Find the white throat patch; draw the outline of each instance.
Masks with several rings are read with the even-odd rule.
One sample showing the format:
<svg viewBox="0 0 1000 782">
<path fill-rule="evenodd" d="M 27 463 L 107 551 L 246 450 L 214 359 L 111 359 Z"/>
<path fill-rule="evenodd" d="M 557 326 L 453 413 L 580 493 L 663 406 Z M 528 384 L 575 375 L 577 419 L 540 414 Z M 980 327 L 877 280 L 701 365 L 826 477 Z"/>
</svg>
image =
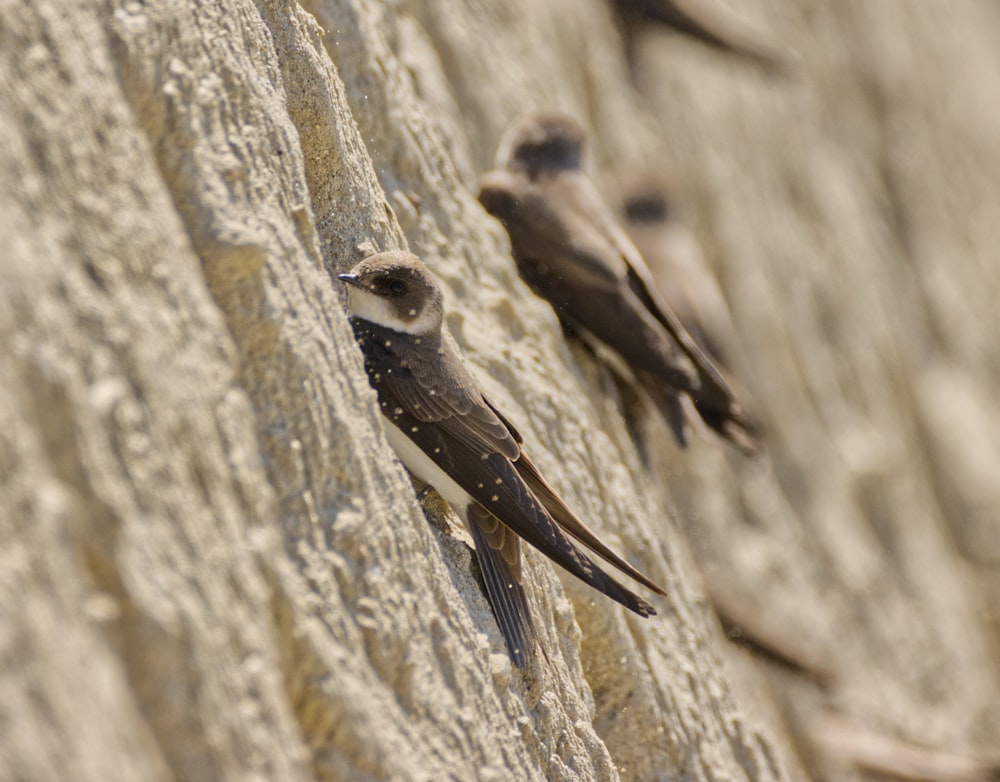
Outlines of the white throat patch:
<svg viewBox="0 0 1000 782">
<path fill-rule="evenodd" d="M 392 330 L 416 336 L 433 331 L 437 326 L 433 307 L 427 307 L 419 316 L 409 320 L 404 320 L 398 316 L 392 302 L 364 289 L 348 285 L 348 305 L 352 315 Z M 417 316 L 416 312 L 412 310 L 412 315 Z"/>
</svg>

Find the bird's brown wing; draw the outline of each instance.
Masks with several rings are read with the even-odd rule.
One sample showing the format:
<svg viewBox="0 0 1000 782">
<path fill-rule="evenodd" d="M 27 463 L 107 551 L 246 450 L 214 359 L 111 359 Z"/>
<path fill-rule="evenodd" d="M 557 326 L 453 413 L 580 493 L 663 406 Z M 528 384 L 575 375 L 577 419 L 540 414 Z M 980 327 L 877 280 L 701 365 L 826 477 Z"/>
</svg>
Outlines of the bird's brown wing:
<svg viewBox="0 0 1000 782">
<path fill-rule="evenodd" d="M 390 330 L 366 323 L 366 333 L 358 339 L 366 358 L 366 370 L 378 394 L 382 413 L 402 429 L 402 421 L 410 422 L 403 432 L 412 436 L 422 424 L 432 424 L 469 449 L 500 454 L 509 459 L 519 458 L 520 447 L 513 431 L 483 400 L 477 384 L 449 345 L 430 340 L 419 346 L 411 345 L 409 339 L 400 339 Z"/>
<path fill-rule="evenodd" d="M 662 595 L 667 594 L 660 586 L 617 554 L 569 508 L 556 491 L 539 472 L 522 447 L 521 457 L 515 462 L 515 467 L 531 491 L 542 503 L 548 512 L 563 529 L 592 551 L 638 582 L 655 592 Z M 502 415 L 487 399 L 486 401 L 501 420 L 507 421 Z"/>
</svg>

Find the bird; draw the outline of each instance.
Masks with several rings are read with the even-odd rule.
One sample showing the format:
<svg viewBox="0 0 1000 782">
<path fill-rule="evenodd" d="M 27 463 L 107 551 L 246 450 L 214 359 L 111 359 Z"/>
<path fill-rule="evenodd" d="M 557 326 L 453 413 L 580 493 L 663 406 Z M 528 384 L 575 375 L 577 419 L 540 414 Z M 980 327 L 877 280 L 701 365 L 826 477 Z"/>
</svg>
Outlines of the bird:
<svg viewBox="0 0 1000 782">
<path fill-rule="evenodd" d="M 731 14 L 725 12 L 715 4 L 706 4 L 704 0 L 610 0 L 623 40 L 627 62 L 634 83 L 638 83 L 638 37 L 654 25 L 660 25 L 673 29 L 710 47 L 750 62 L 770 73 L 783 73 L 788 69 L 787 54 L 783 54 Z"/>
<path fill-rule="evenodd" d="M 665 418 L 680 446 L 687 445 L 688 422 L 681 398 L 688 397 L 702 420 L 743 454 L 755 457 L 761 448 L 755 425 L 746 414 L 719 369 L 697 344 L 661 296 L 641 255 L 618 225 L 581 165 L 585 133 L 574 119 L 559 113 L 535 112 L 516 120 L 500 141 L 494 169 L 481 177 L 478 200 L 506 229 L 520 275 L 539 296 L 548 300 L 570 332 L 578 335 L 621 376 L 631 380 L 647 394 Z"/>
<path fill-rule="evenodd" d="M 397 250 L 371 255 L 337 278 L 347 285 L 347 305 L 354 334 L 363 354 L 366 374 L 376 393 L 387 440 L 405 467 L 420 480 L 432 486 L 460 517 L 470 533 L 490 604 L 516 667 L 525 668 L 533 659 L 539 638 L 522 583 L 521 538 L 582 581 L 644 618 L 656 614 L 654 606 L 615 580 L 587 555 L 574 540 L 656 594 L 664 595 L 666 591 L 616 553 L 572 511 L 529 459 L 522 436 L 484 393 L 445 333 L 443 293 L 426 265 L 413 253 Z"/>
<path fill-rule="evenodd" d="M 644 172 L 630 178 L 623 197 L 622 214 L 629 237 L 648 266 L 660 294 L 701 348 L 716 362 L 727 369 L 732 370 L 732 355 L 737 341 L 735 329 L 726 300 L 718 281 L 708 266 L 697 240 L 678 215 L 672 190 L 663 175 Z"/>
</svg>

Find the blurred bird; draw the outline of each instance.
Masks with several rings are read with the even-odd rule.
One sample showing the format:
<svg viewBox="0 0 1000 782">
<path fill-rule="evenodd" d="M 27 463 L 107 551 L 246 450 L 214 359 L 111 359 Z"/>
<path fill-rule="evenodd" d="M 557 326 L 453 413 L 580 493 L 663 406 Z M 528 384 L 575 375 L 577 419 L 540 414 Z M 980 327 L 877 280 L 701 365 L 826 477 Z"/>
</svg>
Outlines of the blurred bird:
<svg viewBox="0 0 1000 782">
<path fill-rule="evenodd" d="M 628 235 L 647 264 L 660 294 L 698 344 L 715 360 L 731 370 L 731 355 L 735 342 L 735 331 L 728 306 L 717 279 L 708 267 L 697 241 L 689 229 L 678 217 L 665 179 L 659 176 L 643 174 L 636 177 L 626 189 L 623 208 Z"/>
<path fill-rule="evenodd" d="M 611 0 L 611 4 L 616 13 L 623 38 L 629 68 L 634 82 L 638 82 L 638 37 L 654 25 L 664 25 L 716 49 L 751 62 L 769 72 L 781 72 L 787 68 L 786 57 L 741 23 L 731 14 L 727 14 L 715 3 L 704 0 Z"/>
<path fill-rule="evenodd" d="M 387 439 L 409 471 L 435 488 L 460 516 L 471 533 L 489 600 L 516 666 L 528 665 L 538 639 L 521 581 L 520 537 L 581 580 L 643 617 L 655 614 L 653 606 L 618 583 L 572 542 L 572 537 L 638 582 L 662 596 L 665 591 L 618 555 L 578 518 L 539 473 L 524 450 L 521 435 L 485 396 L 448 340 L 443 339 L 443 296 L 423 261 L 409 253 L 396 251 L 372 255 L 338 278 L 348 285 L 348 305 L 355 335 L 362 350 L 369 380 L 377 393 Z"/>
<path fill-rule="evenodd" d="M 618 226 L 580 165 L 585 134 L 578 124 L 561 114 L 531 114 L 516 122 L 503 137 L 496 158 L 497 169 L 484 175 L 480 182 L 479 202 L 506 227 L 521 275 L 536 293 L 549 301 L 561 319 L 621 375 L 634 379 L 661 411 L 680 444 L 686 444 L 687 422 L 679 395 L 687 395 L 704 422 L 746 455 L 755 455 L 760 449 L 754 428 L 718 369 L 693 339 L 662 298 L 641 255 Z"/>
</svg>

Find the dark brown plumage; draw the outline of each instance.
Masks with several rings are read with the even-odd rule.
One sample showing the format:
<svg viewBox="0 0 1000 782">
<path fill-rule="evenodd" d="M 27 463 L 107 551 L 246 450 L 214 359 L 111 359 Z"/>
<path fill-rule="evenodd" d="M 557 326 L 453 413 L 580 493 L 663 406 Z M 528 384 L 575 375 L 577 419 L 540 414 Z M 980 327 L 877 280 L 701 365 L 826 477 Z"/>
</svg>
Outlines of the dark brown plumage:
<svg viewBox="0 0 1000 782">
<path fill-rule="evenodd" d="M 520 273 L 537 294 L 548 300 L 562 320 L 622 374 L 631 375 L 662 412 L 680 443 L 686 442 L 686 425 L 678 395 L 688 395 L 703 421 L 745 454 L 754 455 L 759 449 L 755 428 L 741 408 L 724 377 L 662 299 L 640 254 L 616 223 L 581 167 L 583 131 L 574 121 L 561 115 L 535 114 L 521 119 L 506 134 L 497 155 L 497 169 L 481 178 L 479 200 L 506 227 Z"/>
</svg>

